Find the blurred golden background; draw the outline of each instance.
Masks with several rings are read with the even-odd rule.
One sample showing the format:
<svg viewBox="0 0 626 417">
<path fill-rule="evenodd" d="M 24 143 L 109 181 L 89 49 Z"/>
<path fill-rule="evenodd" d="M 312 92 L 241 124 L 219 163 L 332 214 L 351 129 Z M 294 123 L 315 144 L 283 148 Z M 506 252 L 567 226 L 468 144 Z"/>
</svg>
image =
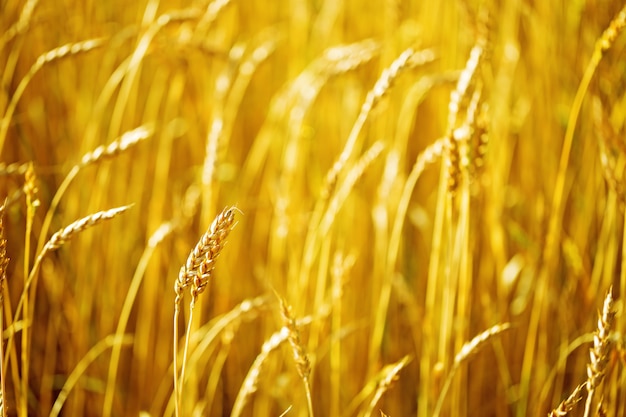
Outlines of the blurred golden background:
<svg viewBox="0 0 626 417">
<path fill-rule="evenodd" d="M 88 1 L 4 0 L 0 1 L 0 197 L 5 199 L 2 228 L 8 261 L 3 289 L 2 391 L 5 416 L 159 416 L 176 414 L 173 374 L 180 375 L 185 334 L 190 335 L 179 415 L 308 416 L 545 416 L 571 394 L 595 372 L 605 377 L 589 401 L 592 415 L 626 416 L 621 293 L 626 286 L 624 216 L 626 36 L 620 34 L 626 18 L 618 1 L 447 0 L 443 1 L 251 0 L 100 2 Z M 234 221 L 204 292 L 198 297 L 189 329 L 190 295 L 185 293 L 174 336 L 174 286 L 190 252 L 220 212 L 235 205 Z M 591 368 L 587 373 L 594 333 L 611 346 Z M 597 319 L 611 284 L 616 322 Z M 180 350 L 176 371 L 173 365 L 174 337 Z M 583 416 L 583 400 L 570 413 Z M 123 213 L 106 211 L 131 204 Z"/>
</svg>

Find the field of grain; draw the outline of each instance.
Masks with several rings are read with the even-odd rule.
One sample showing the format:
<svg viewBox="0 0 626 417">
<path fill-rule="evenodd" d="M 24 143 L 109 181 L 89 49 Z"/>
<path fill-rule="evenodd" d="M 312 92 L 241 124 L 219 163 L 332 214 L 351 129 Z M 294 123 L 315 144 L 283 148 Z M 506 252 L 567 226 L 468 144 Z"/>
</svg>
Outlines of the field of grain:
<svg viewBox="0 0 626 417">
<path fill-rule="evenodd" d="M 418 416 L 626 416 L 626 326 L 622 301 L 626 284 L 626 33 L 626 6 L 614 0 L 539 1 L 523 0 L 297 0 L 99 1 L 0 0 L 0 332 L 1 416 Z"/>
</svg>

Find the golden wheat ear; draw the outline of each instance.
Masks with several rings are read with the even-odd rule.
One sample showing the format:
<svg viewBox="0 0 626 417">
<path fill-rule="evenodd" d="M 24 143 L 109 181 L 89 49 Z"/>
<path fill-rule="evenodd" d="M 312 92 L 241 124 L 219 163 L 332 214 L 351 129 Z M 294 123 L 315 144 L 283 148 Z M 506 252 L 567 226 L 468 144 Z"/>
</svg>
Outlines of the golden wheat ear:
<svg viewBox="0 0 626 417">
<path fill-rule="evenodd" d="M 456 354 L 450 371 L 445 381 L 441 391 L 432 417 L 438 417 L 442 409 L 444 399 L 451 384 L 453 377 L 463 363 L 478 352 L 484 345 L 494 337 L 511 328 L 510 323 L 500 323 L 502 324 L 497 324 L 479 334 L 463 345 L 460 351 Z"/>
<path fill-rule="evenodd" d="M 300 332 L 296 321 L 292 313 L 291 306 L 289 306 L 284 298 L 277 294 L 279 301 L 281 314 L 285 328 L 287 332 L 287 337 L 291 346 L 298 373 L 304 385 L 307 401 L 309 417 L 313 417 L 313 408 L 310 381 L 311 366 L 310 361 L 300 337 Z"/>
<path fill-rule="evenodd" d="M 583 397 L 583 391 L 587 385 L 587 381 L 575 387 L 577 388 L 571 393 L 569 397 L 561 402 L 558 407 L 550 412 L 549 417 L 563 417 L 569 413 L 574 407 Z"/>
<path fill-rule="evenodd" d="M 178 278 L 175 284 L 175 290 L 177 298 L 181 296 L 184 289 L 191 286 L 192 301 L 196 299 L 199 294 L 203 292 L 214 269 L 214 263 L 224 246 L 227 237 L 235 224 L 235 213 L 240 210 L 233 206 L 225 209 L 218 215 L 190 253 L 185 264 L 181 267 Z"/>
<path fill-rule="evenodd" d="M 599 317 L 596 331 L 594 335 L 594 339 L 593 346 L 590 350 L 590 362 L 587 367 L 587 397 L 584 416 L 587 417 L 591 415 L 591 410 L 596 390 L 603 380 L 608 367 L 609 356 L 613 348 L 613 344 L 610 337 L 614 327 L 615 315 L 614 307 L 614 302 L 612 294 L 612 287 L 610 287 L 605 298 L 602 311 Z"/>
<path fill-rule="evenodd" d="M 205 289 L 213 273 L 216 259 L 222 250 L 229 234 L 235 225 L 235 214 L 239 209 L 233 206 L 223 210 L 214 220 L 189 255 L 186 262 L 181 268 L 174 287 L 176 296 L 175 303 L 173 337 L 175 411 L 177 417 L 181 414 L 182 386 L 184 382 L 185 370 L 193 312 L 197 298 Z M 178 374 L 178 320 L 180 312 L 180 306 L 184 291 L 187 287 L 191 287 L 190 291 L 192 298 L 190 304 L 190 311 L 184 345 L 182 362 L 179 383 Z"/>
</svg>

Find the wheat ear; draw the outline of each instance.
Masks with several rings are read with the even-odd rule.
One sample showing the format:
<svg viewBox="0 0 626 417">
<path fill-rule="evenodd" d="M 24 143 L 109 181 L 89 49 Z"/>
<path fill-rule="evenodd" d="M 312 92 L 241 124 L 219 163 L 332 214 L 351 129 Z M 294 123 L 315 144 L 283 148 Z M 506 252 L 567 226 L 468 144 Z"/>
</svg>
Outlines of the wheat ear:
<svg viewBox="0 0 626 417">
<path fill-rule="evenodd" d="M 174 331 L 173 339 L 174 343 L 174 376 L 175 404 L 176 416 L 179 416 L 182 397 L 182 386 L 184 382 L 185 366 L 189 343 L 190 331 L 195 303 L 198 297 L 204 290 L 213 273 L 215 262 L 224 246 L 227 237 L 234 226 L 235 213 L 238 209 L 234 206 L 225 209 L 218 215 L 190 253 L 185 264 L 181 268 L 174 287 L 175 292 Z M 190 310 L 183 354 L 183 361 L 181 367 L 180 384 L 178 380 L 178 361 L 177 357 L 178 345 L 178 319 L 180 312 L 180 306 L 184 291 L 187 287 L 191 287 L 190 291 L 191 295 Z"/>
<path fill-rule="evenodd" d="M 29 162 L 25 163 L 17 163 L 19 162 L 13 163 L 8 164 L 6 163 L 0 162 L 0 176 L 23 175 L 25 174 L 28 167 L 30 163 Z"/>
<path fill-rule="evenodd" d="M 510 328 L 510 323 L 503 323 L 501 324 L 497 324 L 479 334 L 469 341 L 465 343 L 461 349 L 456 355 L 451 369 L 445 381 L 439 396 L 435 409 L 433 413 L 433 417 L 438 417 L 441 411 L 443 405 L 443 401 L 450 386 L 453 378 L 455 374 L 463 363 L 469 358 L 479 351 L 490 339 L 506 330 Z"/>
<path fill-rule="evenodd" d="M 548 230 L 544 256 L 550 263 L 545 270 L 550 274 L 555 267 L 553 259 L 557 258 L 556 253 L 561 241 L 560 237 L 562 220 L 564 213 L 564 196 L 567 177 L 569 172 L 568 165 L 578 119 L 584 98 L 597 68 L 602 58 L 626 25 L 626 4 L 611 22 L 609 26 L 595 44 L 593 54 L 586 68 L 575 95 L 569 114 L 560 157 L 557 176 L 554 188 L 551 213 L 548 223 Z"/>
<path fill-rule="evenodd" d="M 464 105 L 467 98 L 469 89 L 472 85 L 476 71 L 484 57 L 485 43 L 485 39 L 479 39 L 471 51 L 465 67 L 461 73 L 455 89 L 451 94 L 448 109 L 447 144 L 447 156 L 446 160 L 448 175 L 448 189 L 452 194 L 458 187 L 461 174 L 461 156 L 459 146 L 459 131 L 457 128 L 457 121 L 459 112 Z"/>
<path fill-rule="evenodd" d="M 577 388 L 571 393 L 569 397 L 561 402 L 558 407 L 551 411 L 548 416 L 551 417 L 563 417 L 569 413 L 574 407 L 583 397 L 583 390 L 587 385 L 587 381 L 575 387 Z"/>
<path fill-rule="evenodd" d="M 385 366 L 380 373 L 380 378 L 377 382 L 375 392 L 365 412 L 360 415 L 364 416 L 372 416 L 374 412 L 374 409 L 386 391 L 390 389 L 392 385 L 398 378 L 399 372 L 411 361 L 411 357 L 406 356 L 396 363 Z"/>
<path fill-rule="evenodd" d="M 2 151 L 9 127 L 11 119 L 17 107 L 18 101 L 22 96 L 27 86 L 38 71 L 47 64 L 70 55 L 73 55 L 90 51 L 103 45 L 105 40 L 102 38 L 96 38 L 79 42 L 67 44 L 51 50 L 40 55 L 28 72 L 22 79 L 13 93 L 4 115 L 0 123 L 0 152 Z"/>
<path fill-rule="evenodd" d="M 48 232 L 55 212 L 72 181 L 83 168 L 114 157 L 130 149 L 151 136 L 154 132 L 154 124 L 148 123 L 131 130 L 125 132 L 106 146 L 102 145 L 89 152 L 84 154 L 80 162 L 74 165 L 57 189 L 44 218 L 40 233 L 40 246 L 43 242 Z M 42 251 L 42 247 L 38 247 L 38 252 Z"/>
<path fill-rule="evenodd" d="M 433 61 L 436 57 L 434 52 L 429 49 L 416 51 L 412 48 L 408 48 L 397 57 L 388 68 L 385 68 L 374 86 L 368 93 L 362 106 L 358 117 L 351 131 L 347 141 L 339 157 L 328 172 L 321 196 L 322 200 L 327 200 L 332 192 L 339 176 L 344 169 L 355 147 L 359 135 L 368 117 L 371 112 L 389 92 L 398 77 L 405 71 Z"/>
<path fill-rule="evenodd" d="M 59 248 L 79 233 L 106 220 L 114 218 L 127 210 L 133 206 L 129 205 L 98 212 L 85 217 L 74 222 L 68 226 L 56 232 L 44 246 L 35 261 L 26 281 L 19 301 L 15 311 L 14 321 L 17 321 L 20 315 L 32 284 L 36 276 L 41 263 L 47 254 Z M 11 346 L 15 333 L 13 330 L 10 334 L 7 346 Z M 8 358 L 4 358 L 3 366 L 6 366 Z"/>
<path fill-rule="evenodd" d="M 602 312 L 599 317 L 597 330 L 594 336 L 594 344 L 590 351 L 590 362 L 587 367 L 587 389 L 588 393 L 585 405 L 585 410 L 584 417 L 589 417 L 591 414 L 591 408 L 595 392 L 597 388 L 604 378 L 608 363 L 609 355 L 613 347 L 610 337 L 614 325 L 615 313 L 613 306 L 612 287 L 610 287 L 605 298 Z"/>
<path fill-rule="evenodd" d="M 28 0 L 24 5 L 23 9 L 17 22 L 10 26 L 3 34 L 0 38 L 0 50 L 4 48 L 5 45 L 17 36 L 25 33 L 29 26 L 35 8 L 39 1 L 40 0 Z"/>
<path fill-rule="evenodd" d="M 298 373 L 303 383 L 307 399 L 308 413 L 309 417 L 313 417 L 313 411 L 312 398 L 310 384 L 310 379 L 311 368 L 310 361 L 300 337 L 300 332 L 297 324 L 290 307 L 282 297 L 277 294 L 280 303 L 281 315 L 288 334 L 288 339 L 291 346 Z"/>
<path fill-rule="evenodd" d="M 243 383 L 234 403 L 231 414 L 231 417 L 238 417 L 242 415 L 243 408 L 246 404 L 248 399 L 253 393 L 257 391 L 259 377 L 261 373 L 262 366 L 268 358 L 270 353 L 274 351 L 279 347 L 288 339 L 289 333 L 286 327 L 284 327 L 279 331 L 275 332 L 269 339 L 265 341 L 260 352 L 253 363 L 244 379 Z"/>
</svg>

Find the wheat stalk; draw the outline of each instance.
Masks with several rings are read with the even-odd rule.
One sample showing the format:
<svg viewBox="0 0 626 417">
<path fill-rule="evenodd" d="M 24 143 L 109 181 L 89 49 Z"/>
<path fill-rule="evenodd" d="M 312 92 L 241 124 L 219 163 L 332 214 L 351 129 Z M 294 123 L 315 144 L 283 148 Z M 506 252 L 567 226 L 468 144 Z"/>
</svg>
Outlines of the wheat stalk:
<svg viewBox="0 0 626 417">
<path fill-rule="evenodd" d="M 25 312 L 24 317 L 28 320 L 31 316 L 31 295 L 26 284 L 29 280 L 29 278 L 32 226 L 36 211 L 40 204 L 37 194 L 38 194 L 37 179 L 32 162 L 28 164 L 25 174 L 24 192 L 26 197 L 26 202 L 27 208 L 24 247 L 23 278 L 25 283 L 23 292 L 24 310 Z M 27 406 L 28 379 L 30 364 L 29 356 L 30 350 L 30 326 L 25 326 L 21 334 L 21 351 L 22 377 L 20 383 L 20 394 L 17 399 L 19 412 L 27 412 Z M 36 291 L 32 291 L 33 305 L 34 303 L 34 295 Z"/>
<path fill-rule="evenodd" d="M 4 215 L 7 205 L 7 199 L 0 208 L 0 335 L 3 335 L 4 331 L 4 286 L 6 279 L 6 272 L 9 261 L 6 250 L 7 246 L 7 242 L 4 233 Z M 6 417 L 6 409 L 5 405 L 6 391 L 6 381 L 4 361 L 4 338 L 0 336 L 0 414 L 2 417 Z"/>
<path fill-rule="evenodd" d="M 179 224 L 174 221 L 162 223 L 148 239 L 148 244 L 143 253 L 138 263 L 130 283 L 118 320 L 115 333 L 115 338 L 122 338 L 124 334 L 128 322 L 134 305 L 150 259 L 156 248 L 165 238 L 174 232 Z M 102 416 L 106 417 L 110 416 L 112 411 L 114 391 L 120 359 L 121 351 L 121 344 L 114 344 L 112 348 L 104 400 Z"/>
</svg>

